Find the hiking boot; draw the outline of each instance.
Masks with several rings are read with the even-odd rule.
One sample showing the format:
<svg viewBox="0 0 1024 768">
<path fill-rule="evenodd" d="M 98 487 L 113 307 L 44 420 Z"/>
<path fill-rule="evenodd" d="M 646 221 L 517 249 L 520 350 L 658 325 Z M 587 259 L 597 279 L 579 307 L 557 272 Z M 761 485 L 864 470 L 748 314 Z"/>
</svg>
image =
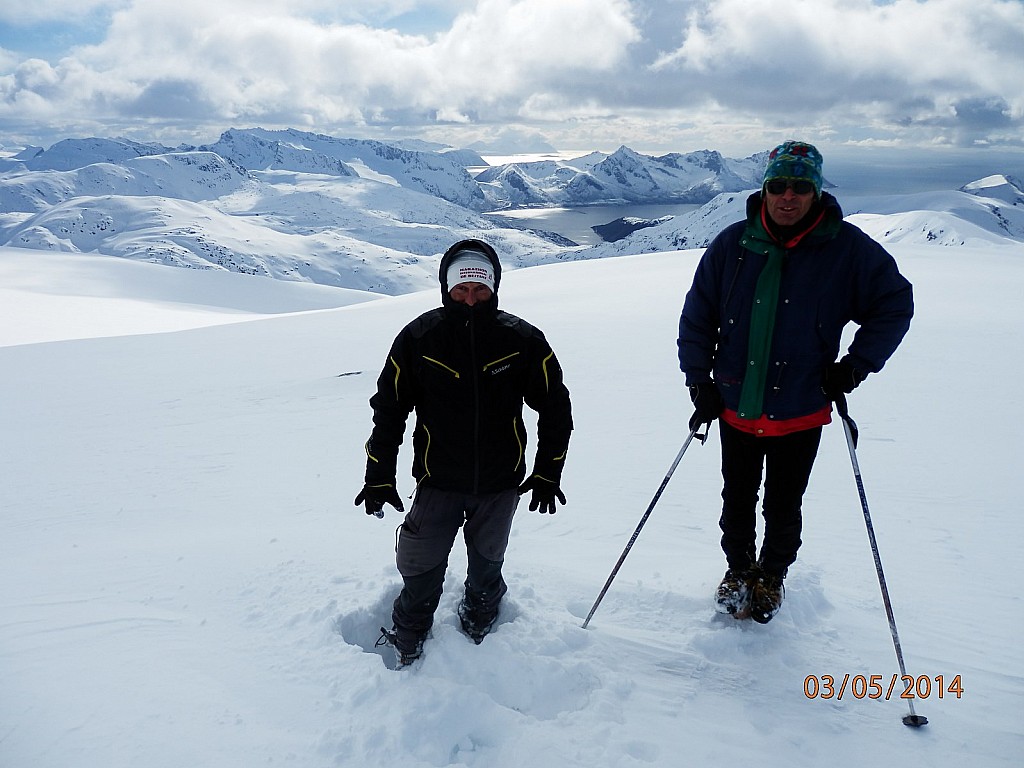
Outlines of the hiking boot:
<svg viewBox="0 0 1024 768">
<path fill-rule="evenodd" d="M 750 616 L 759 623 L 766 624 L 777 614 L 781 607 L 785 593 L 782 576 L 762 572 L 752 586 L 750 600 Z"/>
<path fill-rule="evenodd" d="M 751 587 L 761 573 L 756 566 L 751 566 L 745 569 L 728 569 L 718 587 L 715 600 L 717 612 L 731 615 L 738 619 L 745 618 L 749 615 L 750 596 Z"/>
<path fill-rule="evenodd" d="M 410 632 L 394 627 L 390 631 L 381 626 L 381 635 L 374 647 L 389 645 L 394 649 L 398 668 L 408 666 L 417 660 L 422 654 L 425 636 Z"/>
<path fill-rule="evenodd" d="M 487 612 L 473 606 L 464 598 L 458 605 L 457 611 L 463 631 L 477 644 L 481 643 L 485 636 L 490 632 L 497 620 L 497 611 Z"/>
</svg>

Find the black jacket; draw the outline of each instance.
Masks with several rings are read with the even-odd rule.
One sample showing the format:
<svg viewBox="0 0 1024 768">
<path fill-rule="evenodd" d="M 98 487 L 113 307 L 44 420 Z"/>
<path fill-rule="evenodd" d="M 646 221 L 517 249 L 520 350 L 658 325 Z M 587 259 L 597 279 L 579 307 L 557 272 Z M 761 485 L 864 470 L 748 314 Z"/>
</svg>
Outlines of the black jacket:
<svg viewBox="0 0 1024 768">
<path fill-rule="evenodd" d="M 374 427 L 366 446 L 367 460 L 366 482 L 373 485 L 395 483 L 397 457 L 409 413 L 415 410 L 413 475 L 418 484 L 467 493 L 487 493 L 516 488 L 527 473 L 527 434 L 523 419 L 523 402 L 537 412 L 538 446 L 532 471 L 558 484 L 572 428 L 570 395 L 562 380 L 562 370 L 542 332 L 525 321 L 496 307 L 501 268 L 493 248 L 477 240 L 459 242 L 447 251 L 440 263 L 442 306 L 421 315 L 406 326 L 395 339 L 371 400 Z M 450 300 L 445 274 L 454 253 L 469 249 L 484 253 L 494 265 L 496 282 L 491 300 L 470 307 Z"/>
</svg>

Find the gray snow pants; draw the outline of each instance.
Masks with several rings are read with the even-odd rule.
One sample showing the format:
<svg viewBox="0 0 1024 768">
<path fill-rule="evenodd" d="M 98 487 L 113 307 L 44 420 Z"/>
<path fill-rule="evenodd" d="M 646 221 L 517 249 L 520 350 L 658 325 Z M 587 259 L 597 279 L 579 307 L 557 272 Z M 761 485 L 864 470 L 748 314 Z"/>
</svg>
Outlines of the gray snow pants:
<svg viewBox="0 0 1024 768">
<path fill-rule="evenodd" d="M 501 599 L 507 590 L 501 571 L 519 495 L 515 488 L 495 493 L 475 495 L 424 487 L 418 489 L 413 504 L 399 529 L 396 561 L 405 585 L 392 607 L 395 627 L 423 637 L 432 625 L 434 613 L 441 598 L 449 556 L 460 528 L 462 528 L 468 555 L 468 570 L 465 584 L 466 600 L 479 614 L 496 614 Z"/>
</svg>

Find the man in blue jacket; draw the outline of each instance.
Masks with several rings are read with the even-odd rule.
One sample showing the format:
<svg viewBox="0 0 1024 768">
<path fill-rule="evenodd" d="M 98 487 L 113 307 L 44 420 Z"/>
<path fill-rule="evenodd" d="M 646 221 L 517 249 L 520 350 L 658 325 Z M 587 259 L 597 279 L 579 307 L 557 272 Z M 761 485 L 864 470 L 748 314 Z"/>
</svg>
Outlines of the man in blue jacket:
<svg viewBox="0 0 1024 768">
<path fill-rule="evenodd" d="M 680 317 L 678 356 L 695 409 L 690 429 L 719 420 L 723 473 L 722 546 L 729 567 L 716 593 L 716 610 L 766 623 L 779 611 L 784 595 L 783 581 L 801 546 L 801 505 L 824 425 L 831 422 L 831 402 L 856 388 L 868 374 L 880 371 L 908 331 L 913 312 L 912 288 L 885 249 L 844 219 L 838 201 L 822 189 L 822 156 L 811 144 L 789 140 L 771 151 L 761 190 L 747 199 L 747 219 L 725 228 L 710 245 L 698 265 Z M 756 537 L 756 506 L 763 483 L 764 536 L 758 552 Z M 859 326 L 845 355 L 839 356 L 843 328 L 852 321 Z"/>
<path fill-rule="evenodd" d="M 464 595 L 457 609 L 463 630 L 475 642 L 481 642 L 497 619 L 500 602 L 507 589 L 501 572 L 512 521 L 520 494 L 531 492 L 530 510 L 554 514 L 557 501 L 566 504 L 559 484 L 572 426 L 570 397 L 562 377 L 562 370 L 542 331 L 497 307 L 502 266 L 493 247 L 479 240 L 463 240 L 450 247 L 439 262 L 442 305 L 415 318 L 395 338 L 371 400 L 374 427 L 366 446 L 365 484 L 355 500 L 368 514 L 383 517 L 384 504 L 405 511 L 396 487 L 396 462 L 409 414 L 415 410 L 412 472 L 416 482 L 415 499 L 398 532 L 397 565 L 404 583 L 392 610 L 393 630 L 383 630 L 382 639 L 395 647 L 400 666 L 418 659 L 441 597 L 449 555 L 461 527 L 469 560 Z M 532 472 L 527 478 L 527 432 L 523 417 L 523 403 L 537 412 L 537 446 Z"/>
</svg>

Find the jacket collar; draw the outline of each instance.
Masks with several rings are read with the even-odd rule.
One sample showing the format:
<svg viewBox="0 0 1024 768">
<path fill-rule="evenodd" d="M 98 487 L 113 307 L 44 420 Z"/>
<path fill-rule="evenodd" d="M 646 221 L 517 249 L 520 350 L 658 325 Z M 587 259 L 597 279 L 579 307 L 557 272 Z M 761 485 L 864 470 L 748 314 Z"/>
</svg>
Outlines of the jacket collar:
<svg viewBox="0 0 1024 768">
<path fill-rule="evenodd" d="M 837 234 L 843 218 L 841 207 L 835 197 L 824 191 L 819 199 L 802 221 L 781 231 L 769 221 L 765 209 L 764 200 L 761 192 L 756 192 L 748 197 L 746 206 L 747 224 L 744 234 L 744 242 L 757 241 L 764 245 L 787 248 L 793 248 L 802 241 L 815 242 L 830 240 Z"/>
</svg>

